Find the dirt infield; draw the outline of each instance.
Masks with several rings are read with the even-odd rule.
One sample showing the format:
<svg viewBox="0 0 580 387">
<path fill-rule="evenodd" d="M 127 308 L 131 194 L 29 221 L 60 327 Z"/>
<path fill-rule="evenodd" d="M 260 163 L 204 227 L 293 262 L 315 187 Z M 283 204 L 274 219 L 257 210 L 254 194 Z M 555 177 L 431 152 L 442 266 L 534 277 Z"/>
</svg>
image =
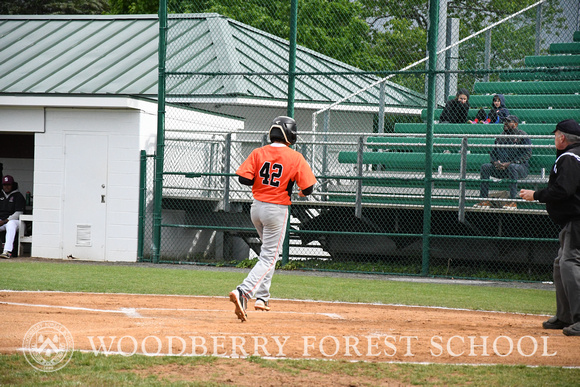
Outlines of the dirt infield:
<svg viewBox="0 0 580 387">
<path fill-rule="evenodd" d="M 66 328 L 74 338 L 74 349 L 104 353 L 164 355 L 168 354 L 184 356 L 211 355 L 235 358 L 253 356 L 272 358 L 321 359 L 380 362 L 415 362 L 465 364 L 512 364 L 580 367 L 580 337 L 565 337 L 560 330 L 543 330 L 541 326 L 544 316 L 417 307 L 301 301 L 273 300 L 271 312 L 248 311 L 249 320 L 242 324 L 233 313 L 233 306 L 226 297 L 210 297 L 77 293 L 0 291 L 0 353 L 13 353 L 27 350 L 24 339 L 31 327 L 41 322 L 54 321 Z"/>
</svg>

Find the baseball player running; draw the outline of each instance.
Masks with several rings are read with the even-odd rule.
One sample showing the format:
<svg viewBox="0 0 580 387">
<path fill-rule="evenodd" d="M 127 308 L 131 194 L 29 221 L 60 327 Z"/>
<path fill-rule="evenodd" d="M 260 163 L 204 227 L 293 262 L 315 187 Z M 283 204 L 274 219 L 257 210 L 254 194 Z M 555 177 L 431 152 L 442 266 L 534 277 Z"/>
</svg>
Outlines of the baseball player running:
<svg viewBox="0 0 580 387">
<path fill-rule="evenodd" d="M 251 206 L 251 218 L 262 242 L 261 251 L 257 263 L 242 283 L 228 295 L 235 306 L 235 313 L 242 322 L 247 321 L 247 300 L 256 297 L 255 310 L 269 311 L 270 286 L 276 262 L 279 258 L 279 252 L 284 242 L 293 186 L 296 182 L 300 190 L 298 195 L 303 197 L 312 193 L 316 179 L 310 167 L 302 155 L 289 147 L 297 141 L 297 126 L 294 119 L 284 116 L 274 118 L 269 131 L 270 144 L 253 150 L 246 160 L 241 164 L 236 173 L 239 177 L 239 182 L 244 185 L 252 186 L 253 202 Z"/>
</svg>

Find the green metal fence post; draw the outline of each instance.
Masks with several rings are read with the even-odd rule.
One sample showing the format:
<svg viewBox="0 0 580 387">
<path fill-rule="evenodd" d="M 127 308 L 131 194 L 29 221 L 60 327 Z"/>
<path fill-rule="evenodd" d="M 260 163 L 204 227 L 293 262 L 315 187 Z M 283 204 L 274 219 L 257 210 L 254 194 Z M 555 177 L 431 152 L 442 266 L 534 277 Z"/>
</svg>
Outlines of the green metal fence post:
<svg viewBox="0 0 580 387">
<path fill-rule="evenodd" d="M 287 112 L 287 116 L 294 117 L 295 80 L 296 55 L 297 37 L 297 16 L 298 0 L 292 0 L 291 3 L 290 26 L 289 49 L 289 57 L 288 80 L 288 91 Z"/>
<path fill-rule="evenodd" d="M 158 106 L 157 129 L 157 148 L 155 160 L 154 202 L 153 221 L 153 231 L 152 252 L 153 262 L 158 264 L 160 256 L 161 232 L 161 210 L 163 177 L 163 173 L 165 125 L 165 72 L 166 48 L 167 18 L 167 0 L 160 0 L 159 11 L 159 32 L 158 73 Z"/>
<path fill-rule="evenodd" d="M 467 176 L 467 162 L 468 142 L 468 138 L 463 136 L 460 151 L 461 158 L 460 161 L 460 178 L 459 191 L 458 214 L 458 221 L 465 224 L 465 216 L 466 194 L 466 184 L 465 180 Z"/>
<path fill-rule="evenodd" d="M 140 165 L 139 188 L 139 196 L 138 235 L 137 260 L 140 261 L 143 259 L 144 229 L 145 221 L 145 214 L 146 182 L 147 170 L 146 166 L 147 158 L 145 150 L 141 150 L 140 155 Z"/>
<path fill-rule="evenodd" d="M 294 117 L 295 80 L 296 53 L 297 17 L 297 0 L 292 0 L 291 3 L 290 28 L 289 51 L 288 85 L 287 116 Z M 288 215 L 286 235 L 283 246 L 282 265 L 286 265 L 289 260 L 289 250 L 290 228 L 291 211 L 289 211 Z"/>
<path fill-rule="evenodd" d="M 436 92 L 436 79 L 437 57 L 436 46 L 437 48 L 438 30 L 439 0 L 430 0 L 429 5 L 430 21 L 428 35 L 429 64 L 428 69 L 428 91 L 427 119 L 426 142 L 424 196 L 423 238 L 422 261 L 422 266 L 421 275 L 426 276 L 429 271 L 430 247 L 431 219 L 432 185 L 432 170 L 433 160 L 432 156 L 433 150 L 433 127 Z"/>
</svg>

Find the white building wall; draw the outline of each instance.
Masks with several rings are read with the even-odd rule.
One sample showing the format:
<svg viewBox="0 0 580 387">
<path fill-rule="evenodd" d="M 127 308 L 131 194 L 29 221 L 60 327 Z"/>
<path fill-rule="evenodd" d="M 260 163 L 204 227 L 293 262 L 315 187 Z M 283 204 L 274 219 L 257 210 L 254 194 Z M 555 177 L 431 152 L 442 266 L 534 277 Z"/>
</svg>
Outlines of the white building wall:
<svg viewBox="0 0 580 387">
<path fill-rule="evenodd" d="M 32 256 L 51 258 L 65 258 L 68 254 L 63 243 L 63 217 L 65 206 L 64 190 L 65 172 L 65 138 L 67 134 L 100 134 L 108 136 L 108 148 L 106 202 L 106 225 L 95 225 L 95 227 L 106 227 L 105 253 L 104 260 L 119 261 L 135 261 L 137 245 L 138 200 L 139 188 L 139 150 L 141 111 L 132 109 L 51 108 L 46 108 L 45 133 L 36 133 L 36 150 L 34 166 L 35 181 L 34 194 L 34 216 Z"/>
<path fill-rule="evenodd" d="M 91 225 L 104 228 L 104 241 L 97 240 L 93 241 L 94 248 L 75 245 L 74 258 L 114 261 L 135 261 L 137 257 L 139 179 L 140 167 L 140 151 L 144 149 L 149 156 L 156 152 L 157 126 L 157 105 L 146 101 L 115 97 L 102 97 L 26 96 L 20 97 L 0 96 L 0 108 L 3 115 L 17 120 L 8 125 L 0 125 L 0 132 L 19 132 L 18 128 L 24 128 L 35 135 L 34 159 L 21 164 L 18 159 L 11 159 L 5 164 L 18 165 L 22 189 L 31 191 L 34 195 L 32 256 L 45 258 L 66 259 L 72 248 L 66 246 L 74 235 L 76 225 L 65 224 L 65 214 L 71 214 L 70 198 L 64 197 L 71 194 L 71 186 L 65 187 L 65 181 L 70 181 L 70 172 L 65 170 L 67 165 L 76 167 L 95 154 L 96 145 L 89 140 L 96 139 L 107 148 L 104 152 L 104 167 L 106 171 L 106 189 L 101 191 L 100 183 L 95 192 L 99 198 L 103 192 L 106 197 L 106 206 L 101 206 L 106 212 L 103 225 Z M 184 136 L 195 143 L 195 139 L 187 134 L 188 130 L 213 132 L 234 131 L 245 128 L 243 120 L 228 116 L 168 106 L 166 124 L 168 131 L 176 130 L 182 133 L 169 135 Z M 180 246 L 178 253 L 200 251 L 206 251 L 213 248 L 214 234 L 190 230 L 164 232 L 164 244 Z M 87 157 L 76 164 L 66 157 L 67 134 L 76 139 L 73 144 L 83 144 L 82 136 L 87 135 L 86 152 L 73 152 Z M 173 223 L 184 216 L 183 212 L 165 212 L 163 222 Z M 76 215 L 87 210 L 88 205 L 82 204 L 72 209 Z M 101 250 L 104 245 L 104 254 L 99 258 L 91 256 L 90 251 Z M 148 206 L 152 204 L 152 192 L 148 191 L 146 195 Z M 73 179 L 73 185 L 84 184 Z M 170 159 L 176 155 L 165 154 Z M 24 110 L 32 114 L 21 114 Z M 175 166 L 181 170 L 186 166 Z M 151 236 L 145 235 L 146 242 Z M 144 249 L 149 248 L 147 241 Z M 106 141 L 99 140 L 106 136 Z"/>
</svg>

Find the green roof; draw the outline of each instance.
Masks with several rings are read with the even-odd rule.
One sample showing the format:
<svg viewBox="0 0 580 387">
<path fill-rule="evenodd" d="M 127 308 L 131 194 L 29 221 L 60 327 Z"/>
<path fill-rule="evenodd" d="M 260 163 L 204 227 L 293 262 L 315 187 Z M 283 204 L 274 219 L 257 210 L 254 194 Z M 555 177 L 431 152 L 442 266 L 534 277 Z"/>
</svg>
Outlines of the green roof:
<svg viewBox="0 0 580 387">
<path fill-rule="evenodd" d="M 0 94 L 132 95 L 156 98 L 157 93 L 158 43 L 159 28 L 157 15 L 69 16 L 58 15 L 38 16 L 0 16 Z M 287 78 L 278 74 L 288 71 L 288 41 L 217 14 L 170 14 L 168 37 L 167 62 L 166 71 L 172 74 L 167 81 L 167 96 L 183 102 L 211 98 L 287 99 Z M 297 76 L 295 101 L 332 103 L 376 82 L 379 78 L 362 72 L 358 69 L 303 47 L 297 48 L 296 73 L 361 72 L 356 75 L 320 75 L 315 77 Z M 426 96 L 389 81 L 386 88 L 386 107 L 426 108 Z M 351 104 L 377 105 L 378 101 L 378 85 L 350 100 Z M 235 77 L 225 75 L 236 72 Z"/>
</svg>

